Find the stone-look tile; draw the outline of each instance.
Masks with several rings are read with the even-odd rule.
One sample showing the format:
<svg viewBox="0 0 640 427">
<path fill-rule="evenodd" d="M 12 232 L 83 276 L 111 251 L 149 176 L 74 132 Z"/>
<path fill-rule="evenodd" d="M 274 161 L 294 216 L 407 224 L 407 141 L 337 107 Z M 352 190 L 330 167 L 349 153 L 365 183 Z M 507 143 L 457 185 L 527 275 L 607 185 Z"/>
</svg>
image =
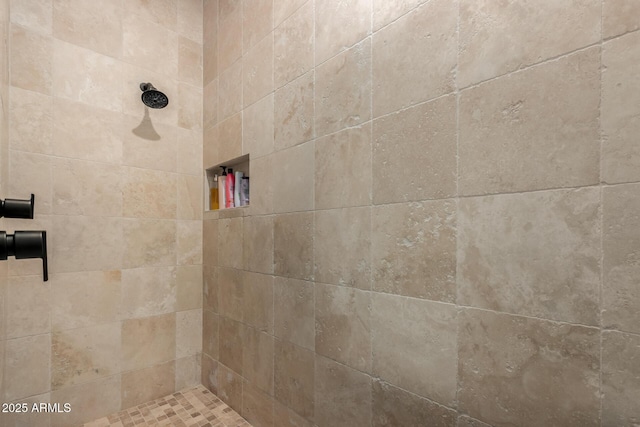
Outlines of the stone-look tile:
<svg viewBox="0 0 640 427">
<path fill-rule="evenodd" d="M 244 305 L 244 294 L 243 273 L 242 271 L 230 268 L 224 268 L 222 267 L 218 269 L 218 287 L 217 291 L 218 299 L 219 314 L 233 320 L 239 321 L 243 321 Z"/>
<path fill-rule="evenodd" d="M 371 123 L 358 127 L 349 129 L 315 140 L 315 209 L 322 209 L 366 205 L 370 205 L 372 198 L 372 166 L 371 155 L 372 146 Z"/>
<path fill-rule="evenodd" d="M 51 37 L 41 35 L 22 28 L 15 25 L 11 25 L 11 39 L 9 56 L 9 60 L 11 75 L 11 85 L 24 89 L 50 95 L 52 88 L 52 80 L 53 42 Z"/>
<path fill-rule="evenodd" d="M 364 372 L 371 372 L 371 298 L 369 293 L 358 290 L 320 284 L 315 284 L 315 349 L 317 353 Z"/>
<path fill-rule="evenodd" d="M 117 218 L 56 215 L 52 217 L 49 246 L 48 250 L 57 256 L 49 258 L 50 273 L 86 271 L 97 270 L 112 270 L 121 268 L 123 261 L 128 254 L 126 247 L 123 255 L 122 245 L 123 241 L 131 244 L 135 243 L 136 249 L 140 248 L 140 243 L 131 239 L 139 236 L 131 236 L 125 224 L 123 232 L 123 221 Z M 143 231 L 145 236 L 157 234 L 157 230 L 147 228 Z M 137 256 L 145 256 L 145 253 L 136 252 Z M 131 261 L 127 258 L 126 265 Z"/>
<path fill-rule="evenodd" d="M 177 221 L 177 265 L 202 264 L 202 221 L 195 220 L 191 221 Z"/>
<path fill-rule="evenodd" d="M 218 359 L 219 355 L 219 316 L 211 311 L 206 309 L 203 312 L 203 327 L 202 349 L 203 353 L 214 359 Z"/>
<path fill-rule="evenodd" d="M 178 69 L 178 34 L 152 22 L 132 16 L 125 16 L 122 20 L 122 58 L 125 62 L 148 69 L 168 77 L 177 77 Z M 162 52 L 162 60 L 158 59 L 158 52 Z"/>
<path fill-rule="evenodd" d="M 461 93 L 459 104 L 459 191 L 461 195 L 527 191 L 551 188 L 592 185 L 599 181 L 599 163 L 600 135 L 598 126 L 600 71 L 600 50 L 596 47 L 479 85 Z M 572 79 L 558 79 L 557 75 L 571 75 Z"/>
<path fill-rule="evenodd" d="M 201 386 L 201 382 L 200 378 L 201 374 L 200 354 L 187 357 L 175 360 L 175 390 L 181 390 L 198 386 Z"/>
<path fill-rule="evenodd" d="M 604 44 L 602 56 L 603 73 L 602 78 L 602 93 L 601 116 L 602 130 L 604 138 L 602 157 L 602 181 L 609 183 L 614 183 L 636 181 L 640 180 L 640 175 L 638 171 L 640 163 L 640 149 L 638 145 L 640 130 L 640 123 L 637 118 L 640 113 L 640 76 L 638 72 L 638 64 L 640 60 L 640 33 L 636 32 L 616 39 Z"/>
<path fill-rule="evenodd" d="M 52 32 L 52 27 L 53 13 L 52 0 L 42 1 L 33 1 L 11 0 L 9 9 L 10 11 L 10 22 L 20 25 L 31 30 L 50 35 Z"/>
<path fill-rule="evenodd" d="M 242 113 L 238 113 L 219 123 L 219 135 L 218 160 L 215 164 L 223 163 L 241 156 L 243 151 L 242 146 L 242 126 L 243 121 L 242 117 Z"/>
<path fill-rule="evenodd" d="M 274 86 L 278 88 L 292 81 L 313 68 L 314 62 L 314 15 L 313 2 L 309 1 L 289 16 L 282 24 L 277 26 L 274 31 Z M 275 1 L 277 9 L 279 1 Z"/>
<path fill-rule="evenodd" d="M 177 192 L 177 218 L 183 220 L 202 220 L 203 202 L 203 181 L 201 176 L 196 176 L 179 174 L 176 178 Z"/>
<path fill-rule="evenodd" d="M 9 131 L 9 146 L 11 149 L 45 154 L 51 154 L 51 143 L 53 131 L 53 99 L 49 96 L 11 86 L 10 91 L 11 107 L 9 110 L 9 119 L 11 124 Z M 30 120 L 22 120 L 27 116 Z"/>
<path fill-rule="evenodd" d="M 640 333 L 640 314 L 637 308 L 640 301 L 640 290 L 638 286 L 638 274 L 640 270 L 638 248 L 640 241 L 640 220 L 637 215 L 640 204 L 640 184 L 628 184 L 614 187 L 605 187 L 603 192 L 603 265 L 602 314 L 602 325 L 605 327 Z"/>
<path fill-rule="evenodd" d="M 122 115 L 92 106 L 59 98 L 54 98 L 53 105 L 53 128 L 52 151 L 55 156 L 66 157 L 118 164 L 122 163 L 123 129 Z"/>
<path fill-rule="evenodd" d="M 219 105 L 219 80 L 217 77 L 204 87 L 203 92 L 203 129 L 207 130 L 218 123 Z"/>
<path fill-rule="evenodd" d="M 203 353 L 202 360 L 201 383 L 208 389 L 214 393 L 218 395 L 218 369 L 219 365 L 217 361 L 212 359 Z"/>
<path fill-rule="evenodd" d="M 53 205 L 52 210 L 53 214 L 72 215 L 107 216 L 117 217 L 122 215 L 123 209 L 123 170 L 120 166 L 79 160 L 54 158 L 50 161 L 52 170 L 51 184 L 53 188 Z"/>
<path fill-rule="evenodd" d="M 177 266 L 176 281 L 176 311 L 198 309 L 203 307 L 203 269 L 201 265 Z"/>
<path fill-rule="evenodd" d="M 595 188 L 574 190 L 566 190 L 460 199 L 458 214 L 458 304 L 529 316 L 597 326 L 599 317 L 600 269 L 600 190 Z"/>
<path fill-rule="evenodd" d="M 228 218 L 218 220 L 218 265 L 226 267 L 231 267 L 237 269 L 242 269 L 244 261 L 243 258 L 243 218 Z"/>
<path fill-rule="evenodd" d="M 258 330 L 273 334 L 274 324 L 274 303 L 273 284 L 274 280 L 273 276 L 248 272 L 243 272 L 243 297 L 244 315 L 243 319 L 245 323 L 252 326 Z"/>
<path fill-rule="evenodd" d="M 243 252 L 244 258 L 244 268 L 250 271 L 271 274 L 273 273 L 274 231 L 274 222 L 273 217 L 258 217 L 254 216 L 244 218 L 244 228 L 243 232 L 244 244 L 244 248 Z"/>
<path fill-rule="evenodd" d="M 88 420 L 93 419 L 119 411 L 121 408 L 130 406 L 122 403 L 121 392 L 122 381 L 120 375 L 115 375 L 110 377 L 101 379 L 56 390 L 51 392 L 51 402 L 70 403 L 72 410 L 67 413 L 60 413 L 52 414 L 51 419 L 51 427 L 66 427 L 72 425 L 80 425 Z M 100 405 L 95 403 L 100 401 Z"/>
<path fill-rule="evenodd" d="M 274 95 L 270 94 L 259 101 L 245 108 L 243 112 L 243 154 L 250 154 L 252 161 L 256 158 L 269 154 L 274 151 Z"/>
<path fill-rule="evenodd" d="M 449 96 L 378 119 L 373 122 L 373 147 L 372 152 L 373 188 L 373 200 L 375 204 L 451 197 L 456 195 L 456 126 L 456 97 Z"/>
<path fill-rule="evenodd" d="M 75 384 L 83 383 L 100 378 L 120 373 L 121 369 L 120 353 L 121 349 L 121 323 L 113 323 L 52 333 L 51 344 L 51 388 L 55 390 Z"/>
<path fill-rule="evenodd" d="M 219 77 L 218 96 L 218 107 L 219 120 L 221 121 L 241 111 L 243 104 L 243 60 L 235 62 L 232 66 L 221 72 Z"/>
<path fill-rule="evenodd" d="M 274 27 L 279 26 L 282 22 L 290 16 L 303 5 L 309 1 L 307 0 L 281 0 L 277 1 L 274 1 L 273 9 L 274 23 L 273 21 Z"/>
<path fill-rule="evenodd" d="M 372 387 L 372 427 L 399 426 L 418 426 L 427 424 L 434 427 L 456 427 L 456 411 L 393 386 L 383 381 L 375 380 Z"/>
<path fill-rule="evenodd" d="M 203 264 L 212 266 L 214 265 L 218 265 L 218 220 L 203 220 Z"/>
<path fill-rule="evenodd" d="M 373 30 L 376 31 L 394 21 L 411 10 L 417 7 L 429 0 L 398 0 L 391 2 L 383 0 L 373 0 Z"/>
<path fill-rule="evenodd" d="M 373 66 L 373 116 L 376 117 L 452 92 L 455 85 L 454 81 L 456 65 L 457 31 L 457 9 L 450 0 L 437 0 L 426 3 L 374 34 L 372 53 L 375 60 Z"/>
<path fill-rule="evenodd" d="M 625 334 L 616 332 L 604 332 L 602 344 L 602 392 L 603 396 L 602 405 L 602 426 L 632 425 L 640 419 L 640 410 L 637 404 L 640 398 L 640 373 L 638 368 L 640 361 L 640 337 L 636 335 Z"/>
<path fill-rule="evenodd" d="M 603 38 L 608 38 L 623 34 L 627 32 L 634 31 L 640 28 L 640 21 L 637 16 L 640 16 L 640 4 L 634 0 L 603 0 L 602 32 Z"/>
<path fill-rule="evenodd" d="M 140 120 L 139 116 L 132 116 L 126 115 L 124 119 L 124 128 L 122 146 L 122 161 L 124 165 L 170 172 L 175 172 L 177 164 L 176 159 L 178 154 L 177 135 L 178 128 L 160 122 L 154 123 L 146 119 Z"/>
<path fill-rule="evenodd" d="M 188 39 L 184 37 L 179 37 L 178 44 L 178 79 L 183 82 L 199 87 L 202 86 L 203 60 L 202 53 L 202 44 Z"/>
<path fill-rule="evenodd" d="M 201 42 L 203 39 L 203 2 L 199 0 L 177 1 L 178 11 L 177 29 L 179 34 L 197 42 Z"/>
<path fill-rule="evenodd" d="M 122 111 L 122 71 L 121 62 L 114 58 L 91 51 L 56 39 L 53 44 L 52 77 L 52 94 L 55 96 L 92 105 L 97 105 L 102 108 L 117 112 Z"/>
<path fill-rule="evenodd" d="M 254 427 L 274 427 L 273 420 L 273 413 L 274 399 L 270 395 L 263 392 L 256 388 L 249 382 L 245 381 L 243 387 L 242 416 Z"/>
<path fill-rule="evenodd" d="M 545 0 L 537 3 L 535 7 L 520 2 L 500 4 L 487 1 L 460 0 L 460 43 L 458 77 L 458 86 L 462 88 L 584 47 L 599 41 L 601 34 L 601 0 L 584 1 L 568 0 L 561 3 L 553 0 Z M 530 83 L 531 87 L 539 89 L 539 85 Z"/>
<path fill-rule="evenodd" d="M 116 321 L 120 319 L 121 283 L 121 271 L 96 271 L 59 274 L 50 274 L 51 292 L 51 328 L 55 331 L 92 326 Z"/>
<path fill-rule="evenodd" d="M 175 342 L 175 358 L 177 359 L 202 353 L 203 314 L 201 309 L 176 312 L 176 326 L 175 331 L 176 335 Z"/>
<path fill-rule="evenodd" d="M 121 298 L 119 306 L 120 312 L 123 319 L 140 318 L 170 313 L 176 311 L 177 290 L 176 279 L 176 266 L 162 267 L 150 267 L 121 270 Z"/>
<path fill-rule="evenodd" d="M 480 421 L 464 415 L 458 417 L 458 420 L 456 426 L 459 427 L 492 427 L 490 425 Z"/>
<path fill-rule="evenodd" d="M 373 289 L 377 291 L 447 302 L 454 302 L 456 294 L 456 207 L 452 201 L 427 201 L 425 202 L 388 205 L 374 207 L 372 211 L 372 233 L 371 240 Z"/>
<path fill-rule="evenodd" d="M 275 153 L 273 159 L 273 178 L 272 183 L 273 187 L 273 208 L 276 213 L 312 210 L 314 205 L 314 197 L 313 193 L 314 183 L 314 158 L 315 152 L 314 141 L 310 142 Z"/>
<path fill-rule="evenodd" d="M 203 299 L 203 308 L 210 310 L 217 313 L 218 311 L 218 268 L 204 264 L 203 268 L 202 289 Z"/>
<path fill-rule="evenodd" d="M 285 341 L 275 340 L 274 388 L 274 396 L 278 401 L 287 406 L 301 416 L 309 420 L 313 420 L 314 408 L 314 354 L 312 351 L 299 347 L 294 344 Z"/>
<path fill-rule="evenodd" d="M 273 30 L 273 14 L 274 0 L 242 0 L 243 14 L 243 50 L 245 53 L 259 42 Z"/>
<path fill-rule="evenodd" d="M 315 212 L 314 251 L 314 262 L 315 280 L 320 282 L 363 289 L 371 289 L 371 261 L 370 257 L 371 241 L 371 207 L 358 207 Z"/>
<path fill-rule="evenodd" d="M 218 0 L 209 1 L 205 0 L 203 6 L 203 82 L 205 86 L 218 76 Z"/>
<path fill-rule="evenodd" d="M 4 392 L 3 401 L 7 402 L 50 391 L 49 373 L 50 369 L 51 338 L 49 334 L 44 334 L 8 340 L 5 344 L 4 365 Z"/>
<path fill-rule="evenodd" d="M 273 34 L 271 33 L 243 56 L 242 83 L 243 106 L 251 105 L 274 90 L 273 74 Z"/>
<path fill-rule="evenodd" d="M 182 128 L 194 130 L 202 129 L 202 102 L 203 92 L 202 88 L 180 83 L 178 87 L 177 99 L 178 109 L 178 126 Z"/>
<path fill-rule="evenodd" d="M 371 377 L 363 373 L 320 356 L 315 357 L 315 415 L 314 420 L 319 427 L 350 427 L 358 425 L 371 426 L 372 406 L 372 396 Z"/>
<path fill-rule="evenodd" d="M 303 418 L 286 406 L 281 404 L 276 399 L 274 402 L 274 426 L 289 427 L 312 427 L 313 423 Z"/>
<path fill-rule="evenodd" d="M 559 425 L 566 426 L 599 426 L 600 393 L 598 388 L 600 365 L 600 330 L 585 327 L 470 309 L 462 311 L 459 316 L 458 361 L 458 411 L 493 425 L 506 425 L 513 424 L 521 426 Z"/>
<path fill-rule="evenodd" d="M 51 413 L 35 411 L 34 406 L 39 407 L 40 404 L 45 403 L 52 403 L 50 393 L 46 393 L 17 400 L 15 403 L 22 404 L 26 404 L 28 408 L 26 412 L 11 412 L 7 411 L 3 413 L 2 418 L 3 422 L 3 426 L 10 427 L 20 427 L 24 426 L 33 427 L 51 427 Z"/>
<path fill-rule="evenodd" d="M 456 397 L 456 361 L 457 357 L 456 330 L 456 308 L 452 305 L 397 296 L 373 293 L 372 298 L 372 371 L 373 375 L 389 383 L 442 404 L 450 406 L 454 404 Z"/>
<path fill-rule="evenodd" d="M 219 74 L 226 69 L 238 59 L 242 54 L 242 42 L 243 38 L 242 31 L 242 2 L 237 0 L 222 0 L 219 2 L 218 21 L 217 55 L 218 71 Z"/>
<path fill-rule="evenodd" d="M 57 38 L 115 58 L 120 58 L 123 51 L 123 30 L 122 17 L 124 10 L 120 5 L 108 0 L 102 0 L 80 3 L 70 0 L 54 1 L 53 14 L 53 35 Z M 149 63 L 154 64 L 157 58 L 155 58 Z M 100 31 L 96 31 L 99 27 Z"/>
<path fill-rule="evenodd" d="M 127 408 L 156 399 L 171 393 L 175 390 L 175 360 L 139 370 L 126 372 L 122 373 L 121 396 L 121 408 Z"/>
<path fill-rule="evenodd" d="M 281 150 L 285 148 L 293 146 L 312 139 L 315 135 L 314 130 L 314 72 L 310 72 L 281 88 L 275 92 L 274 109 L 274 146 L 276 150 Z"/>
<path fill-rule="evenodd" d="M 314 123 L 317 135 L 321 136 L 368 121 L 371 117 L 371 81 L 372 75 L 371 40 L 367 39 L 316 68 L 315 107 Z"/>
<path fill-rule="evenodd" d="M 372 0 L 352 0 L 345 2 L 337 2 L 330 0 L 317 0 L 315 6 L 315 63 L 320 64 L 345 49 L 350 47 L 359 42 L 370 34 L 372 11 Z"/>
<path fill-rule="evenodd" d="M 150 21 L 172 31 L 176 32 L 177 18 L 177 9 L 175 0 L 157 0 L 151 3 L 144 0 L 133 0 L 122 4 L 127 15 L 133 15 L 140 19 Z"/>
<path fill-rule="evenodd" d="M 53 163 L 51 158 L 47 156 L 38 154 L 9 150 L 8 155 L 8 160 L 3 160 L 6 166 L 8 162 L 8 173 L 11 178 L 5 188 L 8 197 L 13 198 L 23 199 L 27 198 L 29 192 L 34 194 L 36 198 L 34 209 L 35 216 L 52 213 L 52 194 L 53 192 L 51 179 L 53 171 Z"/>
<path fill-rule="evenodd" d="M 273 395 L 274 357 L 274 337 L 253 328 L 249 327 L 245 329 L 243 348 L 243 377 L 249 381 L 254 386 L 270 395 Z"/>
<path fill-rule="evenodd" d="M 176 169 L 178 173 L 200 176 L 202 172 L 203 158 L 203 135 L 201 131 L 195 130 L 188 130 L 180 128 L 178 129 L 177 144 L 177 167 Z"/>
<path fill-rule="evenodd" d="M 313 213 L 296 213 L 296 214 L 277 215 L 274 220 L 274 271 L 277 275 L 302 279 L 313 279 Z"/>
<path fill-rule="evenodd" d="M 176 260 L 176 222 L 171 220 L 141 219 L 130 219 L 128 220 L 123 220 L 122 229 L 122 237 L 119 241 L 124 243 L 124 251 L 120 250 L 122 258 L 122 266 L 126 268 L 131 268 L 147 266 L 168 265 L 174 265 Z M 98 241 L 92 238 L 92 242 Z"/>
<path fill-rule="evenodd" d="M 229 369 L 220 362 L 217 369 L 217 377 L 218 385 L 216 396 L 233 409 L 239 412 L 242 410 L 242 389 L 243 381 L 242 377 L 232 370 Z"/>
<path fill-rule="evenodd" d="M 314 284 L 306 281 L 276 277 L 273 290 L 274 307 L 279 308 L 274 313 L 274 335 L 279 338 L 309 349 L 313 351 L 315 346 L 314 335 L 315 328 L 314 311 Z"/>
<path fill-rule="evenodd" d="M 121 334 L 122 342 L 122 359 L 121 364 L 123 371 L 145 368 L 152 365 L 175 359 L 176 335 L 176 313 L 171 313 L 158 316 L 136 319 L 128 319 L 123 321 Z"/>
<path fill-rule="evenodd" d="M 219 362 L 240 375 L 243 375 L 243 351 L 244 353 L 243 343 L 246 326 L 233 320 L 220 316 L 219 319 Z"/>
<path fill-rule="evenodd" d="M 264 157 L 253 159 L 250 164 L 250 209 L 251 213 L 256 215 L 261 214 L 268 214 L 273 212 L 274 200 L 273 193 L 274 195 L 273 176 L 276 171 L 273 170 L 273 162 L 275 155 L 269 155 Z"/>
</svg>

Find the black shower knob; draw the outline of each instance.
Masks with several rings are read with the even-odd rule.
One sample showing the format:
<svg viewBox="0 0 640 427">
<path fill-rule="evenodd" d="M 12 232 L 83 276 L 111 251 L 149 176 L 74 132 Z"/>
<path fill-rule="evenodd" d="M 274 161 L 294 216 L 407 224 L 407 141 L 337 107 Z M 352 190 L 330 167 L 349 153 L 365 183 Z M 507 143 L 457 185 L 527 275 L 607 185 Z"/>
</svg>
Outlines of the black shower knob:
<svg viewBox="0 0 640 427">
<path fill-rule="evenodd" d="M 43 275 L 44 281 L 48 281 L 48 265 L 47 254 L 46 231 L 15 231 L 14 234 L 8 234 L 4 231 L 0 231 L 0 260 L 6 260 L 9 256 L 13 256 L 17 259 L 30 259 L 41 258 L 43 261 Z"/>
<path fill-rule="evenodd" d="M 26 200 L 16 199 L 10 199 L 0 200 L 0 217 L 14 218 L 33 219 L 34 215 L 34 204 L 35 198 L 34 194 L 31 194 L 31 198 Z"/>
</svg>

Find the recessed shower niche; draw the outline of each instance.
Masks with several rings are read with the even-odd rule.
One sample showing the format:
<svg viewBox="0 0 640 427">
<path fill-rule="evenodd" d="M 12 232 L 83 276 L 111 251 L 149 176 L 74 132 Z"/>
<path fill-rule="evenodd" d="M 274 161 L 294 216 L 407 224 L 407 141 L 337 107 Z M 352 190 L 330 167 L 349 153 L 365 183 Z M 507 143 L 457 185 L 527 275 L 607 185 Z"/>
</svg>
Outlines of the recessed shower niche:
<svg viewBox="0 0 640 427">
<path fill-rule="evenodd" d="M 223 162 L 205 169 L 204 182 L 204 212 L 211 211 L 242 208 L 249 206 L 250 202 L 250 181 L 249 177 L 250 165 L 249 153 L 242 156 Z M 226 181 L 232 172 L 234 177 L 233 194 L 227 194 L 230 189 Z M 217 197 L 218 203 L 214 203 Z M 229 203 L 230 198 L 233 202 Z"/>
</svg>

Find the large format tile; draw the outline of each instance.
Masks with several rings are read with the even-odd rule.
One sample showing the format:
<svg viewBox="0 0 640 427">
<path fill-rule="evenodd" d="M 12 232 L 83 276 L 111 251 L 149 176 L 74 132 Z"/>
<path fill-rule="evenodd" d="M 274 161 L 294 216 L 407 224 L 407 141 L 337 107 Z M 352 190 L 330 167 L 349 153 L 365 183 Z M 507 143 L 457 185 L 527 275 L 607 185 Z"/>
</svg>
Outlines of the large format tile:
<svg viewBox="0 0 640 427">
<path fill-rule="evenodd" d="M 263 39 L 268 34 L 273 30 L 273 18 L 274 0 L 242 0 L 243 14 L 243 51 L 246 52 Z"/>
<path fill-rule="evenodd" d="M 294 12 L 274 29 L 274 86 L 278 88 L 292 81 L 306 72 L 313 68 L 314 62 L 313 50 L 314 30 L 313 2 L 308 1 L 305 5 Z M 286 2 L 276 0 L 274 4 L 275 8 L 283 7 L 279 4 Z"/>
<path fill-rule="evenodd" d="M 274 324 L 274 277 L 268 275 L 249 272 L 243 272 L 243 292 L 244 322 L 260 331 L 273 334 Z"/>
<path fill-rule="evenodd" d="M 66 427 L 72 425 L 80 425 L 86 421 L 92 419 L 107 415 L 118 411 L 123 407 L 128 407 L 126 400 L 122 398 L 121 391 L 123 382 L 120 375 L 114 375 L 109 377 L 52 391 L 51 394 L 51 402 L 64 403 L 70 403 L 72 410 L 67 413 L 58 413 L 52 414 L 51 421 L 51 427 Z M 100 402 L 99 406 L 96 402 Z"/>
<path fill-rule="evenodd" d="M 175 359 L 176 333 L 176 313 L 171 313 L 158 316 L 124 320 L 122 324 L 121 341 L 122 351 L 121 358 L 121 366 L 124 371 L 146 368 L 152 365 Z"/>
<path fill-rule="evenodd" d="M 176 311 L 177 292 L 176 287 L 176 268 L 172 266 L 162 267 L 154 267 L 138 268 L 121 270 L 121 298 L 119 308 L 122 319 L 139 318 L 159 315 Z"/>
<path fill-rule="evenodd" d="M 125 372 L 122 374 L 121 385 L 121 396 L 122 408 L 127 408 L 156 399 L 171 393 L 175 390 L 175 361 L 171 361 L 138 370 Z"/>
<path fill-rule="evenodd" d="M 273 395 L 274 372 L 274 337 L 250 327 L 245 329 L 243 340 L 243 376 L 255 387 L 270 395 Z"/>
<path fill-rule="evenodd" d="M 44 154 L 51 154 L 51 144 L 53 133 L 53 100 L 50 96 L 12 86 L 10 90 L 9 96 L 11 100 L 11 107 L 9 110 L 9 119 L 11 123 L 9 131 L 9 147 L 14 150 L 25 151 Z M 23 117 L 29 117 L 29 120 L 22 120 Z"/>
<path fill-rule="evenodd" d="M 126 268 L 131 268 L 147 266 L 168 265 L 175 265 L 176 261 L 176 221 L 172 220 L 146 219 L 125 219 L 122 225 L 122 240 L 124 243 L 121 255 L 122 259 L 122 266 Z"/>
<path fill-rule="evenodd" d="M 53 46 L 53 41 L 51 37 L 38 34 L 15 25 L 11 25 L 11 39 L 9 55 L 10 74 L 11 78 L 10 81 L 12 86 L 48 95 L 50 95 L 52 90 Z"/>
<path fill-rule="evenodd" d="M 458 85 L 462 88 L 572 51 L 598 42 L 601 34 L 601 0 L 555 0 L 507 2 L 496 2 L 485 0 L 460 0 L 460 44 Z"/>
<path fill-rule="evenodd" d="M 280 88 L 275 92 L 274 109 L 274 146 L 276 150 L 280 150 L 308 141 L 314 137 L 314 73 L 310 72 L 293 81 L 285 86 Z"/>
<path fill-rule="evenodd" d="M 243 375 L 243 369 L 244 347 L 243 345 L 246 326 L 238 322 L 225 317 L 220 316 L 219 321 L 219 362 L 229 369 L 239 375 Z M 236 383 L 235 378 L 231 382 Z M 230 388 L 233 385 L 229 384 Z"/>
<path fill-rule="evenodd" d="M 632 425 L 640 420 L 640 409 L 637 404 L 640 398 L 640 339 L 638 335 L 625 334 L 616 332 L 603 332 L 602 347 L 602 426 L 613 426 Z"/>
<path fill-rule="evenodd" d="M 250 154 L 251 160 L 272 153 L 274 149 L 274 94 L 270 94 L 257 102 L 247 107 L 243 111 L 243 154 Z"/>
<path fill-rule="evenodd" d="M 600 71 L 600 49 L 595 47 L 485 83 L 462 92 L 459 103 L 459 191 L 461 195 L 527 191 L 551 188 L 592 185 L 599 182 L 600 133 L 598 128 Z M 559 75 L 571 76 L 571 78 L 559 79 Z"/>
<path fill-rule="evenodd" d="M 602 146 L 602 181 L 609 183 L 640 181 L 640 150 L 639 146 L 640 124 L 638 117 L 640 113 L 640 33 L 636 32 L 610 41 L 603 45 L 602 60 L 603 71 L 602 76 L 602 89 L 601 120 L 604 139 Z"/>
<path fill-rule="evenodd" d="M 177 192 L 176 175 L 161 171 L 156 171 L 128 167 L 123 169 L 122 188 L 122 210 L 125 217 L 159 218 L 172 219 L 176 218 L 177 206 L 176 196 Z"/>
<path fill-rule="evenodd" d="M 640 21 L 637 16 L 640 16 L 640 4 L 635 0 L 603 0 L 602 19 L 602 33 L 604 38 L 614 37 L 640 28 Z"/>
<path fill-rule="evenodd" d="M 6 304 L 3 310 L 5 316 L 4 320 L 6 327 L 5 333 L 7 338 L 15 338 L 46 333 L 50 332 L 50 322 L 52 307 L 52 296 L 50 283 L 42 281 L 42 276 L 14 276 L 7 279 L 5 299 Z"/>
<path fill-rule="evenodd" d="M 9 340 L 5 343 L 4 366 L 4 390 L 3 401 L 7 402 L 38 394 L 44 393 L 50 390 L 50 383 L 49 379 L 51 355 L 51 334 L 42 334 Z"/>
<path fill-rule="evenodd" d="M 345 49 L 359 42 L 371 33 L 372 4 L 372 0 L 353 0 L 342 2 L 336 2 L 332 0 L 317 0 L 315 4 L 315 63 L 319 64 Z"/>
<path fill-rule="evenodd" d="M 458 223 L 458 304 L 542 318 L 597 326 L 599 319 L 600 260 L 600 194 L 597 188 L 565 190 L 461 199 L 459 204 Z"/>
<path fill-rule="evenodd" d="M 274 222 L 273 217 L 267 216 L 250 216 L 243 219 L 243 244 L 244 268 L 250 271 L 271 274 L 273 273 L 274 233 Z"/>
<path fill-rule="evenodd" d="M 314 354 L 312 351 L 299 347 L 294 344 L 285 341 L 275 340 L 274 388 L 274 396 L 278 401 L 287 406 L 301 416 L 312 421 L 314 412 Z"/>
<path fill-rule="evenodd" d="M 600 364 L 600 334 L 598 329 L 470 309 L 462 311 L 459 316 L 458 361 L 458 411 L 493 425 L 539 426 L 543 425 L 582 426 L 599 426 L 600 393 L 598 388 Z"/>
<path fill-rule="evenodd" d="M 219 2 L 218 20 L 217 55 L 218 73 L 220 73 L 236 61 L 242 54 L 242 5 L 241 1 L 234 1 L 224 0 Z"/>
<path fill-rule="evenodd" d="M 279 338 L 293 343 L 311 350 L 314 350 L 315 345 L 314 336 L 315 325 L 314 316 L 315 309 L 314 304 L 314 283 L 300 280 L 277 277 L 274 283 L 274 307 L 279 308 L 274 313 L 274 335 Z"/>
<path fill-rule="evenodd" d="M 313 242 L 314 226 L 313 213 L 295 213 L 293 214 L 285 214 L 276 216 L 274 220 L 274 271 L 276 275 L 308 280 L 313 278 Z"/>
<path fill-rule="evenodd" d="M 273 36 L 271 33 L 266 37 L 248 52 L 247 52 L 243 58 L 242 82 L 243 86 L 242 93 L 244 106 L 251 105 L 274 90 L 273 76 Z"/>
</svg>

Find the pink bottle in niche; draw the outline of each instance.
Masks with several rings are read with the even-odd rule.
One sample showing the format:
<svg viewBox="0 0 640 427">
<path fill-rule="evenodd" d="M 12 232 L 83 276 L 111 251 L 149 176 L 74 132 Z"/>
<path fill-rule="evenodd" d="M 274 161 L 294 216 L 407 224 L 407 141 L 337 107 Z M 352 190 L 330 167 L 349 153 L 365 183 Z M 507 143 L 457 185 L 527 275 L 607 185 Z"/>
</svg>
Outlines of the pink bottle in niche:
<svg viewBox="0 0 640 427">
<path fill-rule="evenodd" d="M 227 169 L 227 175 L 225 183 L 226 203 L 226 208 L 231 208 L 235 207 L 234 203 L 234 199 L 235 179 L 232 167 Z M 231 195 L 231 197 L 228 196 Z"/>
</svg>

